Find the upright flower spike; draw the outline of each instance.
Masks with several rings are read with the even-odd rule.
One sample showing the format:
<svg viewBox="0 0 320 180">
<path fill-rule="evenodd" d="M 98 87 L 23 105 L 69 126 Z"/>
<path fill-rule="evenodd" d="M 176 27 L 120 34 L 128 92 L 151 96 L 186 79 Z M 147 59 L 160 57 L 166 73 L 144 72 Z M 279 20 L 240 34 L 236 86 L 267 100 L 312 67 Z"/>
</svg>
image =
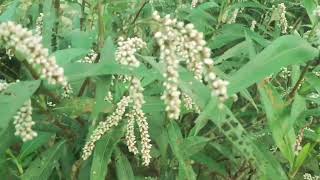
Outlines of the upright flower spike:
<svg viewBox="0 0 320 180">
<path fill-rule="evenodd" d="M 278 5 L 278 10 L 280 18 L 280 24 L 282 31 L 283 34 L 287 33 L 288 24 L 287 21 L 285 14 L 286 14 L 286 7 L 284 3 L 282 3 Z"/>
<path fill-rule="evenodd" d="M 41 77 L 47 79 L 50 84 L 61 84 L 62 86 L 66 86 L 67 82 L 65 77 L 63 68 L 57 65 L 56 60 L 54 56 L 49 57 L 48 49 L 44 48 L 41 43 L 41 37 L 37 35 L 32 35 L 32 32 L 24 28 L 20 25 L 10 21 L 8 22 L 4 22 L 0 24 L 0 43 L 5 45 L 7 49 L 8 48 L 12 49 L 21 53 L 25 55 L 27 62 L 35 68 L 40 67 L 40 71 Z"/>
<path fill-rule="evenodd" d="M 43 20 L 44 14 L 42 13 L 41 12 L 39 16 L 36 20 L 36 26 L 35 33 L 40 36 L 41 36 L 43 29 Z"/>
<path fill-rule="evenodd" d="M 185 24 L 174 19 L 167 15 L 163 18 L 155 11 L 152 18 L 160 24 L 158 31 L 154 35 L 155 39 L 160 47 L 160 59 L 163 60 L 166 66 L 166 70 L 164 74 L 165 80 L 164 84 L 165 90 L 163 97 L 166 105 L 166 110 L 168 113 L 168 117 L 172 119 L 178 119 L 180 112 L 180 92 L 178 85 L 179 74 L 178 73 L 179 59 L 186 60 L 187 68 L 193 73 L 195 78 L 201 82 L 203 78 L 207 81 L 212 90 L 212 95 L 218 96 L 219 100 L 222 102 L 227 99 L 227 88 L 228 82 L 217 77 L 213 70 L 213 60 L 210 58 L 211 54 L 211 50 L 207 48 L 203 33 L 197 31 L 193 24 Z"/>
</svg>

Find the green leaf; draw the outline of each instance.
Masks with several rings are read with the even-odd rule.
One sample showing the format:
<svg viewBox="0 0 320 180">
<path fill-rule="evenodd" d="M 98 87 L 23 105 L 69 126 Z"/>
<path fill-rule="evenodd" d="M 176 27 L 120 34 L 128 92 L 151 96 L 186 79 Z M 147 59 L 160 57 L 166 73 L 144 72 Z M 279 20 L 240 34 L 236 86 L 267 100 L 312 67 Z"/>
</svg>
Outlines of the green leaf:
<svg viewBox="0 0 320 180">
<path fill-rule="evenodd" d="M 266 48 L 234 74 L 230 79 L 230 84 L 228 88 L 228 93 L 231 95 L 244 89 L 270 75 L 279 72 L 281 67 L 285 67 L 289 65 L 295 64 L 299 64 L 313 59 L 318 55 L 318 50 L 314 48 L 307 42 L 300 37 L 296 36 L 288 35 L 290 36 L 283 36 L 274 41 L 271 45 Z"/>
<path fill-rule="evenodd" d="M 64 113 L 71 117 L 72 118 L 79 117 L 79 116 L 84 114 L 85 113 L 89 113 L 94 111 L 96 104 L 96 103 L 95 99 L 87 97 L 79 97 L 81 98 L 76 97 L 71 99 L 66 99 L 62 101 L 55 107 L 52 110 L 57 113 Z M 101 105 L 100 109 L 101 108 L 99 112 L 102 112 L 107 113 L 112 111 L 112 105 L 109 103 L 105 102 Z"/>
<path fill-rule="evenodd" d="M 190 157 L 196 162 L 198 162 L 202 164 L 207 166 L 210 170 L 211 171 L 213 171 L 225 176 L 227 176 L 226 167 L 221 163 L 217 162 L 209 156 L 203 153 L 198 153 Z"/>
<path fill-rule="evenodd" d="M 70 49 L 59 50 L 54 52 L 53 54 L 56 58 L 58 64 L 61 66 L 76 60 L 80 60 L 83 57 L 87 55 L 89 51 L 87 49 L 75 48 L 68 48 Z"/>
<path fill-rule="evenodd" d="M 22 81 L 17 83 L 16 83 L 9 86 L 6 90 L 1 93 L 0 94 L 0 115 L 1 113 L 0 122 L 0 132 L 7 128 L 9 122 L 13 117 L 15 115 L 19 108 L 21 108 L 24 103 L 30 98 L 37 89 L 40 83 L 40 81 Z"/>
<path fill-rule="evenodd" d="M 292 164 L 294 159 L 294 155 L 293 148 L 295 141 L 295 136 L 293 126 L 295 119 L 291 118 L 288 111 L 287 113 L 287 107 L 282 100 L 279 94 L 269 85 L 260 83 L 262 84 L 258 86 L 258 88 L 261 96 L 261 100 L 267 115 L 268 123 L 270 129 L 272 133 L 272 136 L 277 146 L 280 150 L 283 156 Z"/>
<path fill-rule="evenodd" d="M 209 139 L 204 137 L 198 136 L 191 136 L 183 140 L 182 145 L 181 143 L 181 148 L 183 152 L 185 158 L 187 158 L 195 154 L 203 149 L 209 140 Z"/>
<path fill-rule="evenodd" d="M 247 41 L 242 41 L 244 42 L 241 42 L 237 44 L 231 48 L 226 51 L 220 56 L 215 60 L 215 63 L 219 63 L 223 62 L 223 61 L 233 57 L 235 57 L 249 53 L 245 51 L 244 50 L 248 49 L 248 45 Z"/>
<path fill-rule="evenodd" d="M 6 11 L 2 13 L 0 17 L 0 22 L 12 21 L 14 20 L 14 16 L 16 12 L 17 8 L 17 6 L 20 4 L 19 0 L 14 0 L 10 6 L 5 10 Z"/>
<path fill-rule="evenodd" d="M 115 62 L 115 54 L 116 48 L 111 37 L 108 37 L 105 41 L 105 43 L 101 51 L 100 62 L 104 62 L 102 63 L 109 62 Z"/>
<path fill-rule="evenodd" d="M 117 179 L 122 180 L 134 180 L 135 178 L 131 165 L 125 154 L 123 154 L 119 148 L 116 148 L 115 152 L 116 156 L 116 167 Z"/>
<path fill-rule="evenodd" d="M 315 0 L 303 0 L 302 3 L 305 8 L 310 19 L 313 25 L 314 23 L 315 25 L 316 19 L 317 18 L 314 14 L 313 11 L 316 9 L 317 5 L 317 1 Z"/>
<path fill-rule="evenodd" d="M 43 145 L 46 144 L 52 135 L 51 133 L 40 132 L 37 137 L 30 141 L 24 143 L 20 151 L 19 157 L 17 158 L 22 159 L 23 159 L 27 156 L 35 151 Z"/>
<path fill-rule="evenodd" d="M 110 164 L 111 158 L 112 152 L 113 152 L 116 145 L 124 133 L 124 126 L 119 126 L 108 133 L 97 142 L 96 145 L 94 152 L 91 169 L 90 180 L 99 180 L 104 179 L 104 178 L 107 174 L 107 169 L 109 162 Z"/>
<path fill-rule="evenodd" d="M 318 93 L 320 93 L 320 81 L 319 76 L 318 78 L 315 74 L 311 73 L 307 73 L 305 76 L 305 77 L 307 81 L 308 82 L 313 86 Z"/>
<path fill-rule="evenodd" d="M 65 146 L 65 141 L 60 141 L 60 142 L 56 144 L 52 147 L 46 151 L 42 153 L 39 157 L 30 164 L 28 169 L 26 171 L 22 176 L 21 179 L 24 180 L 29 180 L 38 179 L 45 180 L 49 178 L 52 172 L 52 171 L 57 164 L 62 154 L 63 149 Z"/>
<path fill-rule="evenodd" d="M 76 48 L 91 49 L 92 47 L 92 43 L 93 43 L 95 39 L 94 38 L 94 33 L 92 32 L 85 32 L 78 30 L 73 30 L 69 35 L 67 38 L 70 38 L 71 42 L 72 48 Z"/>
<path fill-rule="evenodd" d="M 299 153 L 294 164 L 294 168 L 292 170 L 293 174 L 297 174 L 296 173 L 300 168 L 303 164 L 304 162 L 307 158 L 311 150 L 312 150 L 311 145 L 309 142 L 308 144 L 304 145 L 304 146 L 300 152 Z"/>
<path fill-rule="evenodd" d="M 181 179 L 194 180 L 197 178 L 196 177 L 191 165 L 190 159 L 188 160 L 184 155 L 181 148 L 181 145 L 183 142 L 182 134 L 181 134 L 179 126 L 177 125 L 175 121 L 171 121 L 168 128 L 168 133 L 169 143 L 172 150 L 179 162 L 179 178 Z"/>
<path fill-rule="evenodd" d="M 43 20 L 43 35 L 42 33 L 43 40 L 42 40 L 44 47 L 51 49 L 51 41 L 53 33 L 52 31 L 54 24 L 54 23 L 56 19 L 55 14 L 52 3 L 54 1 L 50 0 L 44 0 L 43 7 L 43 11 L 44 15 Z"/>
</svg>

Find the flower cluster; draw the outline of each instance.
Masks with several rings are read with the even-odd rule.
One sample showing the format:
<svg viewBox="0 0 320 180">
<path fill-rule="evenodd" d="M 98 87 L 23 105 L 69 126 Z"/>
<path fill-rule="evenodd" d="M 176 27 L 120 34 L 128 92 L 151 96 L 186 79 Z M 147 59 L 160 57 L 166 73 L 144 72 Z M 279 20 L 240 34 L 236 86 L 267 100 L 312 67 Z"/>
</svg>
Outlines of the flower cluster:
<svg viewBox="0 0 320 180">
<path fill-rule="evenodd" d="M 41 35 L 43 30 L 43 22 L 44 14 L 42 13 L 41 12 L 39 16 L 36 20 L 36 27 L 35 32 L 37 35 Z"/>
<path fill-rule="evenodd" d="M 140 63 L 136 58 L 134 54 L 136 52 L 141 49 L 146 47 L 146 43 L 141 39 L 137 37 L 129 38 L 125 40 L 122 36 L 118 40 L 118 44 L 119 46 L 115 54 L 116 58 L 116 59 L 120 64 L 134 67 L 138 67 L 140 64 Z"/>
<path fill-rule="evenodd" d="M 320 176 L 312 176 L 311 174 L 307 173 L 306 172 L 303 176 L 304 180 L 320 180 Z"/>
<path fill-rule="evenodd" d="M 134 112 L 132 112 L 125 115 L 128 117 L 127 131 L 126 134 L 126 140 L 129 152 L 131 152 L 136 155 L 136 154 L 140 153 L 139 152 L 136 146 L 136 137 L 134 131 L 135 116 Z"/>
<path fill-rule="evenodd" d="M 32 120 L 32 110 L 31 101 L 30 99 L 21 107 L 13 118 L 14 120 L 13 124 L 15 125 L 15 135 L 21 137 L 22 140 L 25 141 L 32 140 L 33 138 L 37 136 L 37 134 L 36 132 L 32 130 L 32 126 L 36 123 L 33 121 Z M 10 84 L 3 80 L 0 80 L 0 93 L 10 87 L 8 86 L 14 83 L 10 83 Z"/>
<path fill-rule="evenodd" d="M 97 58 L 98 54 L 92 49 L 91 49 L 88 55 L 84 57 L 84 58 L 79 61 L 82 63 L 87 63 L 91 64 L 94 63 Z"/>
<path fill-rule="evenodd" d="M 141 142 L 141 152 L 143 161 L 143 165 L 148 166 L 151 158 L 150 154 L 151 144 L 150 136 L 148 130 L 149 128 L 147 120 L 143 111 L 142 112 L 142 107 L 144 103 L 143 88 L 139 79 L 135 77 L 127 76 L 122 77 L 126 79 L 131 82 L 129 89 L 129 96 L 124 96 L 122 100 L 118 104 L 115 112 L 104 121 L 100 122 L 98 126 L 94 131 L 89 140 L 83 149 L 83 153 L 82 158 L 87 159 L 91 154 L 94 148 L 96 141 L 100 139 L 102 135 L 106 133 L 112 126 L 117 126 L 120 120 L 125 116 L 128 120 L 126 136 L 126 140 L 129 151 L 137 155 L 140 152 L 136 146 L 136 138 L 134 130 L 135 128 L 135 122 L 137 123 L 140 132 Z M 123 65 L 127 65 L 133 67 L 138 67 L 140 64 L 134 55 L 135 52 L 144 47 L 146 47 L 146 43 L 139 38 L 130 38 L 126 40 L 120 37 L 118 44 L 119 44 L 119 48 L 116 53 L 116 61 Z M 112 96 L 110 90 L 108 94 L 104 100 L 112 101 Z M 126 108 L 132 103 L 132 109 L 127 113 L 125 113 Z"/>
<path fill-rule="evenodd" d="M 19 110 L 14 117 L 14 123 L 16 131 L 15 130 L 15 135 L 21 137 L 23 141 L 25 141 L 32 140 L 35 136 L 36 138 L 37 134 L 36 132 L 32 130 L 32 126 L 36 123 L 33 121 L 32 120 L 32 111 L 31 100 L 28 100 Z"/>
<path fill-rule="evenodd" d="M 236 19 L 238 15 L 239 11 L 239 10 L 237 7 L 232 13 L 232 15 L 228 20 L 227 24 L 232 24 L 236 22 Z"/>
<path fill-rule="evenodd" d="M 181 93 L 178 87 L 178 83 L 179 75 L 178 71 L 179 63 L 179 59 L 186 61 L 187 67 L 194 75 L 197 80 L 202 81 L 203 76 L 205 78 L 212 89 L 212 94 L 218 96 L 219 100 L 223 101 L 227 99 L 227 88 L 228 82 L 220 79 L 216 76 L 212 69 L 213 61 L 210 57 L 211 55 L 211 50 L 207 48 L 203 33 L 197 31 L 193 24 L 185 24 L 174 19 L 167 15 L 162 19 L 158 13 L 159 12 L 153 12 L 153 19 L 157 21 L 161 25 L 158 30 L 154 35 L 160 48 L 160 59 L 164 61 L 166 68 L 164 75 L 165 79 L 164 85 L 165 87 L 165 91 L 162 97 L 164 99 L 166 106 L 166 110 L 170 119 L 178 119 L 180 114 L 180 103 L 181 105 L 180 97 Z"/>
<path fill-rule="evenodd" d="M 0 80 L 0 92 L 1 92 L 7 89 L 9 85 L 6 81 L 2 80 Z"/>
<path fill-rule="evenodd" d="M 50 84 L 60 84 L 64 86 L 67 84 L 66 78 L 65 78 L 63 69 L 57 65 L 56 60 L 54 56 L 49 57 L 48 49 L 44 48 L 41 43 L 42 38 L 36 35 L 32 35 L 32 32 L 24 28 L 20 25 L 9 21 L 10 22 L 4 22 L 0 24 L 0 43 L 5 44 L 6 48 L 10 48 L 23 54 L 26 55 L 27 62 L 34 67 L 41 67 L 41 77 L 47 79 Z"/>
<path fill-rule="evenodd" d="M 129 90 L 129 94 L 132 99 L 133 107 L 132 111 L 130 112 L 128 125 L 129 127 L 130 121 L 130 116 L 133 116 L 137 123 L 139 128 L 141 139 L 141 152 L 143 160 L 143 163 L 146 167 L 150 162 L 151 157 L 150 154 L 151 145 L 150 142 L 151 142 L 149 133 L 148 132 L 149 127 L 148 124 L 147 120 L 143 111 L 142 112 L 142 107 L 145 102 L 144 100 L 143 93 L 143 88 L 139 79 L 135 77 L 133 77 L 131 83 L 130 89 Z M 135 138 L 131 138 L 133 137 L 131 136 L 126 138 L 129 139 L 129 142 L 127 141 L 130 152 L 130 145 L 132 141 L 133 143 Z M 137 149 L 132 147 L 131 152 L 132 152 L 134 153 L 134 149 Z M 134 134 L 129 134 L 129 133 L 126 135 L 133 135 L 134 137 Z"/>
<path fill-rule="evenodd" d="M 315 10 L 313 10 L 313 15 L 317 17 L 318 18 L 320 18 L 320 6 L 317 6 Z"/>
<path fill-rule="evenodd" d="M 72 93 L 73 95 L 73 89 L 69 83 L 67 85 L 63 87 L 63 91 L 62 96 L 64 98 L 69 98 Z"/>
<path fill-rule="evenodd" d="M 125 113 L 125 111 L 129 104 L 131 100 L 129 96 L 124 96 L 117 104 L 116 110 L 109 116 L 107 117 L 105 121 L 101 121 L 93 132 L 89 139 L 89 141 L 87 141 L 83 149 L 82 159 L 85 160 L 89 157 L 90 157 L 95 146 L 96 141 L 98 141 L 106 132 L 110 130 L 110 128 L 117 126 L 120 121 L 123 117 Z"/>
<path fill-rule="evenodd" d="M 195 104 L 190 96 L 184 93 L 182 95 L 182 101 L 184 102 L 184 106 L 185 106 L 187 110 L 195 110 L 195 112 L 200 113 L 200 111 L 199 107 Z"/>
<path fill-rule="evenodd" d="M 287 21 L 285 14 L 286 14 L 286 5 L 285 7 L 284 3 L 280 3 L 282 4 L 278 4 L 278 12 L 280 17 L 279 22 L 280 20 L 280 24 L 282 31 L 282 33 L 287 33 L 288 24 Z"/>
<path fill-rule="evenodd" d="M 198 0 L 192 0 L 191 5 L 192 8 L 195 8 L 197 6 L 198 2 Z"/>
<path fill-rule="evenodd" d="M 251 22 L 250 30 L 253 31 L 255 30 L 257 22 L 254 20 Z"/>
<path fill-rule="evenodd" d="M 125 76 L 122 78 L 129 80 L 131 83 L 129 89 L 129 95 L 131 99 L 133 106 L 132 110 L 127 114 L 128 118 L 128 121 L 126 138 L 129 151 L 137 155 L 138 151 L 136 144 L 136 138 L 134 132 L 134 125 L 136 121 L 140 132 L 141 142 L 141 152 L 143 161 L 143 165 L 148 166 L 151 158 L 150 154 L 151 144 L 150 136 L 148 132 L 149 127 L 147 120 L 143 111 L 142 112 L 142 107 L 145 102 L 144 100 L 143 91 L 144 90 L 139 79 L 136 77 Z M 123 65 L 127 65 L 127 66 L 135 68 L 140 66 L 140 62 L 135 57 L 134 53 L 141 49 L 146 47 L 146 43 L 141 39 L 136 37 L 125 39 L 120 36 L 118 43 L 119 46 L 116 52 L 116 61 Z"/>
<path fill-rule="evenodd" d="M 108 91 L 106 96 L 104 97 L 104 101 L 107 101 L 111 103 L 113 101 L 113 97 L 111 91 Z"/>
<path fill-rule="evenodd" d="M 284 67 L 282 67 L 280 72 L 279 75 L 280 77 L 286 79 L 290 77 L 291 76 L 291 72 L 292 71 L 288 70 L 288 68 Z"/>
</svg>

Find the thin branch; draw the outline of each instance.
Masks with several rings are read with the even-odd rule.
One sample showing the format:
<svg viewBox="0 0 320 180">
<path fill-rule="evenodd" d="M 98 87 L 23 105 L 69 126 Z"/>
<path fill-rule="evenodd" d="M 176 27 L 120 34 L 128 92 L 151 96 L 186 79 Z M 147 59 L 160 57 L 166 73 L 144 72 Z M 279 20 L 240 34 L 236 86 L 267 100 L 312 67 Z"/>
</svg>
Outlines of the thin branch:
<svg viewBox="0 0 320 180">
<path fill-rule="evenodd" d="M 131 25 L 135 23 L 141 13 L 143 9 L 149 1 L 150 0 L 145 0 L 142 4 L 135 16 L 132 22 L 131 21 Z"/>
<path fill-rule="evenodd" d="M 298 80 L 291 91 L 288 96 L 288 101 L 290 102 L 294 97 L 296 93 L 299 89 L 301 85 L 302 81 L 303 82 L 305 74 L 308 72 L 309 68 L 312 64 L 312 60 L 311 62 L 310 60 L 304 68 L 301 74 L 300 75 Z M 315 65 L 310 69 L 311 71 L 315 68 L 320 64 L 320 60 L 317 60 Z"/>
<path fill-rule="evenodd" d="M 80 30 L 82 31 L 84 29 L 85 15 L 85 8 L 86 0 L 82 0 L 81 8 L 81 12 L 80 25 Z"/>
</svg>

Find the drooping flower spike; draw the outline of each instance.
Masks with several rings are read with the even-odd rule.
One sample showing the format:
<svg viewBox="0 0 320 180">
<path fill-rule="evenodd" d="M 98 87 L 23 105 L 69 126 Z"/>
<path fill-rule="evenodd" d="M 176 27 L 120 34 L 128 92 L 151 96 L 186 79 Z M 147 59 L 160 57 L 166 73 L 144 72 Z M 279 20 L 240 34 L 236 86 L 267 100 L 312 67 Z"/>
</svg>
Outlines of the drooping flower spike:
<svg viewBox="0 0 320 180">
<path fill-rule="evenodd" d="M 21 53 L 26 56 L 27 62 L 35 68 L 39 68 L 40 73 L 42 78 L 45 78 L 51 84 L 59 84 L 63 86 L 67 86 L 67 81 L 64 75 L 64 69 L 61 67 L 59 67 L 54 56 L 49 56 L 48 49 L 44 48 L 41 43 L 42 39 L 39 35 L 33 35 L 32 32 L 27 29 L 22 27 L 20 24 L 16 24 L 10 21 L 8 22 L 4 22 L 0 24 L 0 43 L 4 45 L 5 47 Z"/>
<path fill-rule="evenodd" d="M 227 88 L 228 82 L 217 77 L 213 70 L 213 61 L 211 58 L 211 50 L 207 48 L 203 33 L 197 31 L 193 24 L 185 24 L 167 15 L 163 19 L 158 12 L 153 12 L 153 19 L 159 23 L 160 25 L 154 36 L 160 48 L 160 59 L 165 63 L 166 69 L 164 74 L 165 82 L 164 81 L 165 90 L 162 98 L 164 99 L 166 106 L 166 110 L 170 119 L 178 119 L 180 114 L 180 106 L 181 102 L 180 97 L 181 93 L 178 87 L 179 76 L 178 69 L 180 61 L 186 61 L 187 67 L 193 73 L 195 78 L 201 82 L 205 79 L 212 90 L 212 94 L 218 97 L 221 102 L 225 101 L 228 98 L 227 93 Z"/>
</svg>

